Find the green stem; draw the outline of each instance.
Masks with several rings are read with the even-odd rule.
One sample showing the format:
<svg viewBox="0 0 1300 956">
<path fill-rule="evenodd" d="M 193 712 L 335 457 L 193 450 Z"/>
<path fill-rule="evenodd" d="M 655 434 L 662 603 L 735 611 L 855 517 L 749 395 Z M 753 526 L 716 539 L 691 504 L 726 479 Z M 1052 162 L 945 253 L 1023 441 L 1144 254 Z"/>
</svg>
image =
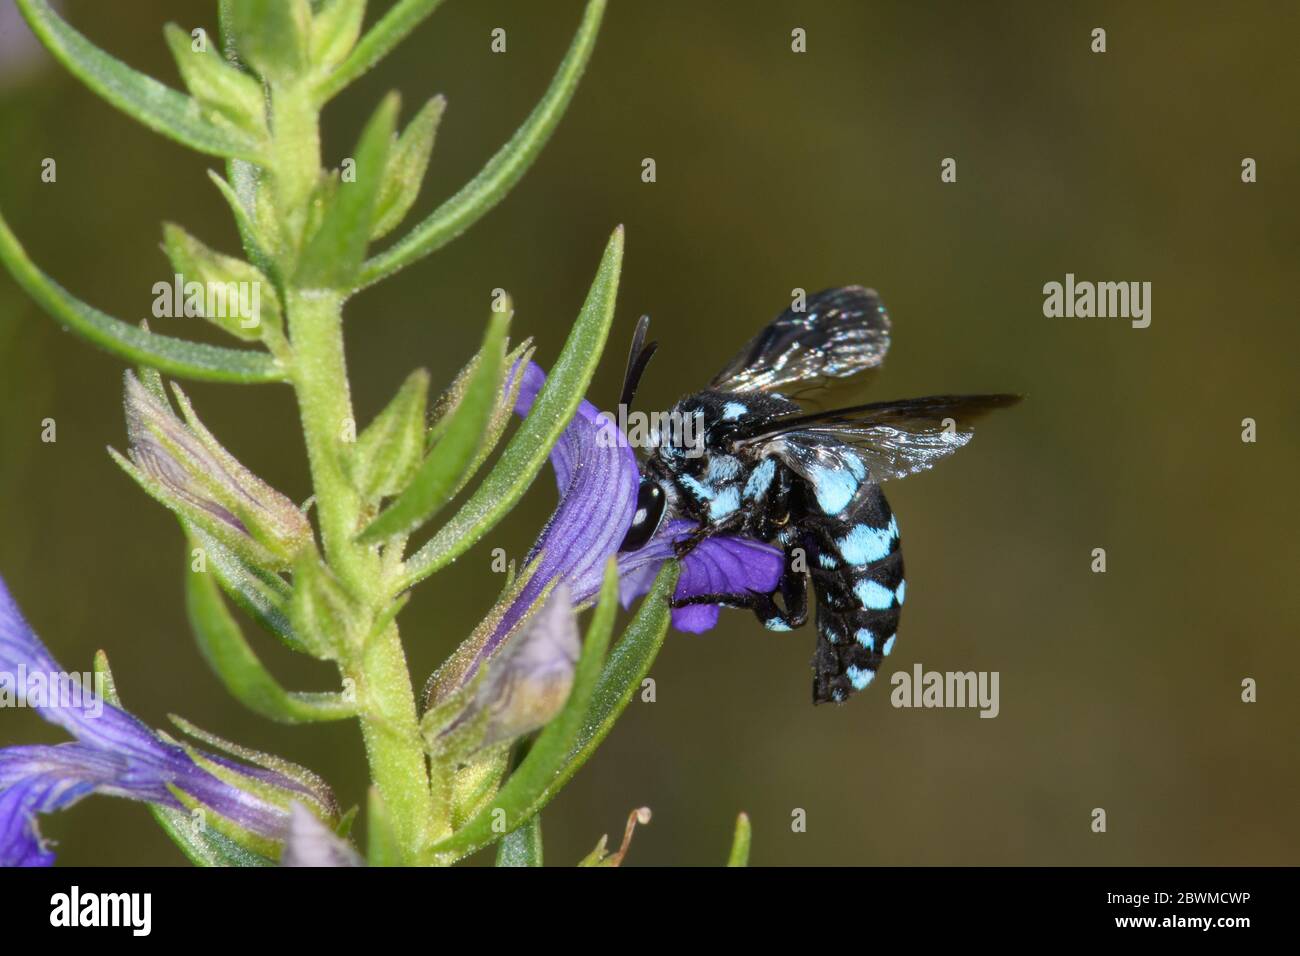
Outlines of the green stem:
<svg viewBox="0 0 1300 956">
<path fill-rule="evenodd" d="M 290 378 L 298 399 L 325 559 L 355 602 L 367 625 L 374 625 L 390 600 L 377 549 L 354 542 L 362 521 L 362 501 L 343 470 L 345 443 L 354 439 L 356 428 L 346 367 L 342 321 L 342 293 L 330 290 L 298 288 L 291 284 L 285 293 L 292 354 Z M 391 623 L 340 662 L 340 670 L 353 684 L 372 780 L 382 798 L 390 828 L 404 862 L 415 862 L 429 844 L 445 834 L 446 811 L 433 801 L 412 683 L 397 627 Z M 304 89 L 276 89 L 273 93 L 274 132 L 272 181 L 275 213 L 291 231 L 290 239 L 276 256 L 281 275 L 290 276 L 302 241 L 299 230 L 319 172 L 319 112 Z"/>
<path fill-rule="evenodd" d="M 294 356 L 291 380 L 297 394 L 308 453 L 325 556 L 355 597 L 361 598 L 375 589 L 376 560 L 368 560 L 370 549 L 355 547 L 352 540 L 359 530 L 360 498 L 343 472 L 342 449 L 345 437 L 356 433 L 345 362 L 341 311 L 342 297 L 332 292 L 292 290 L 289 295 L 289 324 Z"/>
<path fill-rule="evenodd" d="M 417 862 L 427 847 L 447 833 L 447 810 L 434 803 L 408 666 L 396 624 L 391 626 L 369 642 L 358 666 L 349 675 L 356 681 L 362 728 L 372 781 L 382 794 L 389 825 L 407 863 Z"/>
</svg>

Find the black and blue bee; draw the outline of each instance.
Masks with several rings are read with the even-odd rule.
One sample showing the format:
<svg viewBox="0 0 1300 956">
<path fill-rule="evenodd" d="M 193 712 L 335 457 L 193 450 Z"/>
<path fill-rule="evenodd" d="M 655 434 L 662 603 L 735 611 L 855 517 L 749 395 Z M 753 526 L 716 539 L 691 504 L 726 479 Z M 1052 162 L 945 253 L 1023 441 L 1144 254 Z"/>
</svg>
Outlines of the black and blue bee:
<svg viewBox="0 0 1300 956">
<path fill-rule="evenodd" d="M 1019 401 L 1016 395 L 945 395 L 845 407 L 825 412 L 807 411 L 800 405 L 817 389 L 881 365 L 890 344 L 890 317 L 874 291 L 850 285 L 809 296 L 802 310 L 787 309 L 745 346 L 702 391 L 679 400 L 669 419 L 693 419 L 703 427 L 694 444 L 662 430 L 643 468 L 636 513 L 621 550 L 631 551 L 645 544 L 666 517 L 697 521 L 699 529 L 677 546 L 680 558 L 708 536 L 729 532 L 783 547 L 786 571 L 776 592 L 744 599 L 704 594 L 686 602 L 751 607 L 768 628 L 785 632 L 807 623 L 809 582 L 817 594 L 817 645 L 812 662 L 814 703 L 840 702 L 868 686 L 894 645 L 906 588 L 898 525 L 880 483 L 924 470 L 969 442 L 975 417 Z M 634 338 L 621 400 L 627 407 L 656 344 L 643 344 L 649 318 L 642 318 Z"/>
</svg>

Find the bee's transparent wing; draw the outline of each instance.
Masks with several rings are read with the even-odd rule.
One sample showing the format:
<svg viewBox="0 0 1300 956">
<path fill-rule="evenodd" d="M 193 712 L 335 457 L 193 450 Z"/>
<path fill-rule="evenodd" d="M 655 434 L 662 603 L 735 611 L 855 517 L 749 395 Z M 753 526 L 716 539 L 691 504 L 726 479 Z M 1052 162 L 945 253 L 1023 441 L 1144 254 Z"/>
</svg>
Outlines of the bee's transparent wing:
<svg viewBox="0 0 1300 956">
<path fill-rule="evenodd" d="M 876 292 L 859 286 L 848 286 L 821 291 L 807 298 L 804 311 L 786 310 L 754 337 L 711 381 L 710 388 L 733 392 L 778 391 L 797 382 L 801 387 L 816 386 L 821 380 L 845 378 L 881 364 L 890 344 L 890 319 Z"/>
<path fill-rule="evenodd" d="M 736 436 L 738 444 L 776 454 L 794 470 L 816 485 L 832 481 L 864 480 L 863 468 L 870 479 L 878 482 L 907 476 L 933 467 L 936 461 L 964 446 L 973 435 L 974 420 L 991 411 L 1018 403 L 1020 396 L 1005 394 L 937 396 L 858 406 L 820 414 L 790 416 L 766 423 L 758 434 Z"/>
</svg>

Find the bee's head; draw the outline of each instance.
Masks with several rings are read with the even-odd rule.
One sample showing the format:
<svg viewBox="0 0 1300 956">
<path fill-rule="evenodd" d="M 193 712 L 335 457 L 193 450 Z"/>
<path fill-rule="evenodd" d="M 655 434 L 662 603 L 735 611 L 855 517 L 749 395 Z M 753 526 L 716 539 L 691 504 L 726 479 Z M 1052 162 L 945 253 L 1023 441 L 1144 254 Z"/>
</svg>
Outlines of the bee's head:
<svg viewBox="0 0 1300 956">
<path fill-rule="evenodd" d="M 680 474 L 694 474 L 703 470 L 706 465 L 709 454 L 718 451 L 728 451 L 737 421 L 737 403 L 724 401 L 715 393 L 703 392 L 682 399 L 655 424 L 655 454 L 672 472 Z"/>
</svg>

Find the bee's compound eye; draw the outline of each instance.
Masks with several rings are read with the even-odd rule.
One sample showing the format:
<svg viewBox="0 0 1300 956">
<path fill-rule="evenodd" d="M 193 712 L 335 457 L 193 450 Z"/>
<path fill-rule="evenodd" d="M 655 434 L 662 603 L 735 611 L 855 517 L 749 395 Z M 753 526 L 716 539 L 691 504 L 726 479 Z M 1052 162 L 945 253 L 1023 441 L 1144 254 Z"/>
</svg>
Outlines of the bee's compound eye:
<svg viewBox="0 0 1300 956">
<path fill-rule="evenodd" d="M 624 552 L 637 550 L 646 544 L 656 531 L 664 514 L 666 503 L 666 497 L 662 488 L 656 481 L 643 478 L 639 487 L 636 505 L 631 525 L 619 550 Z"/>
</svg>

